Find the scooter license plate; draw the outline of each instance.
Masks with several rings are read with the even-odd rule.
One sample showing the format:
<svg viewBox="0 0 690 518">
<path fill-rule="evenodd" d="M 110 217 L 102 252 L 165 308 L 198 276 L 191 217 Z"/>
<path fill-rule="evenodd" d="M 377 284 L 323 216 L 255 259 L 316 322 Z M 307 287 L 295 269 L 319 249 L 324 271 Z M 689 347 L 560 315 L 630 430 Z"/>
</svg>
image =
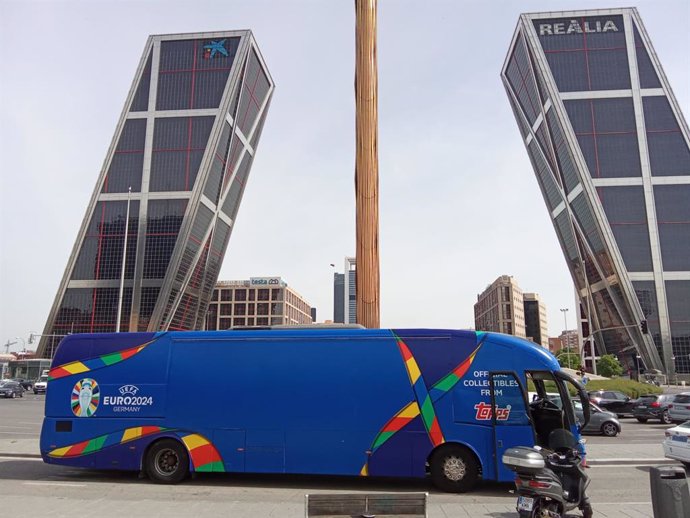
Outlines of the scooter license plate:
<svg viewBox="0 0 690 518">
<path fill-rule="evenodd" d="M 517 506 L 518 511 L 532 511 L 534 503 L 534 499 L 530 497 L 519 496 Z"/>
</svg>

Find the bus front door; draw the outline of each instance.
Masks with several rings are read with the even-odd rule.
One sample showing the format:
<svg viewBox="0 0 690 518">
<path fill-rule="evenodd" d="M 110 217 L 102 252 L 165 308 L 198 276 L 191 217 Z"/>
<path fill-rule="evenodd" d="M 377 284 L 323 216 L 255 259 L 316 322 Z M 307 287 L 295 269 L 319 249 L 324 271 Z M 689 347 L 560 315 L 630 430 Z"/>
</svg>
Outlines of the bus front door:
<svg viewBox="0 0 690 518">
<path fill-rule="evenodd" d="M 514 372 L 490 372 L 491 410 L 494 435 L 494 459 L 496 481 L 512 481 L 515 474 L 505 467 L 502 462 L 503 453 L 508 448 L 516 446 L 532 446 L 535 440 L 533 428 L 529 416 L 522 386 Z"/>
</svg>

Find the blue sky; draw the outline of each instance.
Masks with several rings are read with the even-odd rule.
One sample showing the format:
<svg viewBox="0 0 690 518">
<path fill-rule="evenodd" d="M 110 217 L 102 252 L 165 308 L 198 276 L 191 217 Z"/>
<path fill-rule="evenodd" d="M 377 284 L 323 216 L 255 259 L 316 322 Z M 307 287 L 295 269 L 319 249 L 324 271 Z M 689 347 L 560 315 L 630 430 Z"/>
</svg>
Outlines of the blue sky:
<svg viewBox="0 0 690 518">
<path fill-rule="evenodd" d="M 252 28 L 277 87 L 220 277 L 227 280 L 278 274 L 317 308 L 319 321 L 332 317 L 332 262 L 341 272 L 344 257 L 355 252 L 354 137 L 354 9 L 352 1 L 104 1 L 42 2 L 2 0 L 0 8 L 0 345 L 43 329 L 145 43 L 149 34 Z M 514 275 L 522 289 L 539 293 L 547 306 L 551 335 L 563 330 L 562 308 L 570 308 L 568 326 L 574 326 L 574 293 L 571 280 L 499 77 L 500 70 L 520 12 L 630 6 L 629 1 L 378 1 L 381 324 L 385 327 L 471 327 L 476 296 L 500 274 Z M 636 4 L 685 116 L 690 105 L 690 5 L 685 1 L 640 1 Z"/>
</svg>

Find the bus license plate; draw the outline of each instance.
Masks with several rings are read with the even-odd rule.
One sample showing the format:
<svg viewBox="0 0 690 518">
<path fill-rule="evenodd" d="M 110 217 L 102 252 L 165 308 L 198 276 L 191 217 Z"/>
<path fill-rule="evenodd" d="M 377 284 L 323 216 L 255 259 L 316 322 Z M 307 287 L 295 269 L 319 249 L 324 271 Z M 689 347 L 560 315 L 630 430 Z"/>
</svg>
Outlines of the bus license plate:
<svg viewBox="0 0 690 518">
<path fill-rule="evenodd" d="M 518 503 L 517 507 L 518 511 L 532 511 L 534 503 L 534 499 L 530 497 L 521 496 L 520 495 L 518 499 Z"/>
</svg>

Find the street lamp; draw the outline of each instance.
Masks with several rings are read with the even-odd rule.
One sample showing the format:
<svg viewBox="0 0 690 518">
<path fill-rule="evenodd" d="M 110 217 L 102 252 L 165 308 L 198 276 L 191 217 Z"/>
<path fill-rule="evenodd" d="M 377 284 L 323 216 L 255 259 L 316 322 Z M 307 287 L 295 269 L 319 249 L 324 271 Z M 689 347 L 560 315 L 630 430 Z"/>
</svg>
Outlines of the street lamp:
<svg viewBox="0 0 690 518">
<path fill-rule="evenodd" d="M 561 308 L 560 311 L 563 312 L 564 318 L 564 325 L 565 327 L 564 332 L 564 336 L 566 339 L 566 346 L 568 349 L 567 354 L 566 352 L 568 359 L 568 368 L 571 368 L 570 356 L 570 352 L 568 344 L 569 343 L 567 331 L 567 316 L 568 308 Z"/>
<path fill-rule="evenodd" d="M 677 374 L 675 362 L 676 358 L 675 356 L 671 356 L 671 359 L 673 363 L 674 382 L 674 385 L 677 385 Z M 667 378 L 667 382 L 668 384 L 668 380 Z"/>
<path fill-rule="evenodd" d="M 121 270 L 118 301 L 116 323 L 115 333 L 120 333 L 120 328 L 122 311 L 124 284 L 126 264 L 128 233 L 131 198 L 131 185 L 128 190 L 126 216 L 124 224 L 124 235 Z"/>
<path fill-rule="evenodd" d="M 23 344 L 22 352 L 26 353 L 26 341 L 21 337 L 15 337 L 15 340 L 21 340 Z"/>
</svg>

